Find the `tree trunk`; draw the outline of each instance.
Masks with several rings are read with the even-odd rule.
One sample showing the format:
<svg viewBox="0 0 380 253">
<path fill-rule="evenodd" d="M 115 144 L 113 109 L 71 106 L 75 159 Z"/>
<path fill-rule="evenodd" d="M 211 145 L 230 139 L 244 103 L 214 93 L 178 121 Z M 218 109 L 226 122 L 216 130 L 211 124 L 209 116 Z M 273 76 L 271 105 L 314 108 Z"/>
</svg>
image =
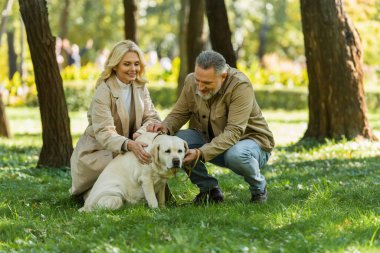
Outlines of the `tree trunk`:
<svg viewBox="0 0 380 253">
<path fill-rule="evenodd" d="M 5 107 L 2 100 L 2 94 L 0 89 L 0 136 L 3 137 L 9 138 L 11 136 L 10 131 L 9 125 L 5 110 Z"/>
<path fill-rule="evenodd" d="M 10 132 L 8 120 L 5 112 L 5 108 L 4 104 L 2 100 L 2 94 L 0 89 L 0 136 L 5 137 L 10 137 Z M 6 24 L 12 8 L 13 0 L 8 0 L 5 4 L 1 14 L 0 27 L 0 45 L 1 47 L 2 36 L 3 34 L 6 30 Z"/>
<path fill-rule="evenodd" d="M 6 30 L 6 26 L 8 18 L 9 18 L 13 3 L 13 0 L 7 0 L 7 2 L 5 4 L 1 14 L 0 27 L 0 47 L 2 40 L 1 39 L 3 34 L 4 34 Z"/>
<path fill-rule="evenodd" d="M 266 46 L 267 36 L 269 29 L 269 16 L 268 11 L 266 6 L 265 5 L 263 9 L 264 13 L 264 18 L 262 23 L 261 26 L 259 34 L 259 45 L 257 55 L 259 60 L 260 66 L 264 68 L 266 67 L 263 60 L 266 50 Z"/>
<path fill-rule="evenodd" d="M 188 21 L 189 9 L 189 0 L 181 0 L 181 8 L 180 10 L 178 20 L 179 18 L 179 47 L 180 67 L 178 79 L 177 94 L 177 98 L 180 95 L 184 85 L 184 81 L 186 77 L 189 72 L 187 64 L 188 63 L 187 56 L 187 33 L 188 25 L 189 19 Z"/>
<path fill-rule="evenodd" d="M 194 71 L 196 58 L 203 49 L 204 47 L 203 30 L 204 22 L 205 6 L 203 0 L 190 0 L 188 1 L 183 1 L 183 4 L 181 12 L 181 23 L 182 30 L 180 46 L 182 51 L 181 54 L 181 65 L 179 77 L 179 82 L 177 90 L 177 95 L 179 96 L 182 90 L 184 83 L 186 77 L 189 73 Z"/>
<path fill-rule="evenodd" d="M 214 50 L 222 54 L 225 58 L 227 63 L 232 67 L 236 67 L 236 56 L 233 50 L 231 39 L 231 32 L 229 26 L 227 13 L 224 0 L 206 0 L 206 10 L 210 32 L 210 37 L 213 50 Z"/>
<path fill-rule="evenodd" d="M 124 0 L 124 8 L 125 34 L 125 38 L 133 41 L 137 43 L 137 37 L 136 32 L 137 34 L 136 16 L 137 8 L 135 0 Z"/>
<path fill-rule="evenodd" d="M 26 64 L 24 64 L 25 48 L 25 26 L 22 20 L 22 17 L 20 17 L 20 49 L 18 70 L 20 74 L 22 85 L 25 85 L 26 81 L 26 75 L 27 73 L 26 68 Z"/>
<path fill-rule="evenodd" d="M 301 0 L 301 10 L 307 68 L 309 79 L 309 122 L 304 138 L 310 137 L 321 139 L 328 138 L 339 139 L 343 137 L 350 139 L 361 137 L 367 138 L 372 140 L 376 139 L 370 128 L 366 114 L 367 109 L 364 95 L 363 82 L 362 48 L 358 32 L 344 12 L 342 2 L 338 0 Z"/>
<path fill-rule="evenodd" d="M 70 157 L 73 150 L 71 134 L 70 133 L 70 121 L 64 94 L 63 86 L 55 54 L 55 40 L 51 33 L 48 21 L 48 14 L 46 4 L 46 0 L 19 0 L 21 14 L 24 21 L 32 62 L 33 64 L 42 124 L 42 130 L 43 144 L 37 166 L 50 166 L 54 167 L 65 166 L 69 166 L 70 162 Z"/>
<path fill-rule="evenodd" d="M 12 31 L 7 31 L 7 35 L 8 51 L 8 57 L 9 75 L 8 73 L 9 80 L 11 80 L 16 72 L 17 72 L 17 55 L 15 51 L 14 42 L 14 32 Z"/>
<path fill-rule="evenodd" d="M 188 65 L 187 63 L 189 73 L 194 71 L 195 65 L 196 57 L 200 54 L 204 47 L 204 41 L 202 36 L 203 34 L 204 17 L 205 11 L 205 5 L 203 0 L 190 0 L 190 9 L 188 18 L 187 39 L 187 57 Z"/>
<path fill-rule="evenodd" d="M 64 5 L 61 13 L 59 23 L 60 21 L 60 30 L 59 37 L 62 38 L 67 38 L 68 30 L 68 24 L 69 16 L 70 0 L 64 0 Z"/>
</svg>

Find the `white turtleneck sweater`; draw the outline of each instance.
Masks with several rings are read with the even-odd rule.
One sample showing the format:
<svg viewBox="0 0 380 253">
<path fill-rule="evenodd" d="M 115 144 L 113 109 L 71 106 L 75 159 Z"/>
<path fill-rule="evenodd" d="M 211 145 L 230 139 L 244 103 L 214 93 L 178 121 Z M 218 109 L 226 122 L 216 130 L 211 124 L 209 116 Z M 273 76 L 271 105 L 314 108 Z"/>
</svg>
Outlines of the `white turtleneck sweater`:
<svg viewBox="0 0 380 253">
<path fill-rule="evenodd" d="M 132 92 L 132 88 L 131 84 L 126 84 L 121 81 L 116 77 L 116 79 L 120 87 L 121 91 L 121 98 L 124 102 L 124 104 L 126 107 L 126 111 L 128 114 L 129 116 L 131 113 L 131 106 Z"/>
</svg>

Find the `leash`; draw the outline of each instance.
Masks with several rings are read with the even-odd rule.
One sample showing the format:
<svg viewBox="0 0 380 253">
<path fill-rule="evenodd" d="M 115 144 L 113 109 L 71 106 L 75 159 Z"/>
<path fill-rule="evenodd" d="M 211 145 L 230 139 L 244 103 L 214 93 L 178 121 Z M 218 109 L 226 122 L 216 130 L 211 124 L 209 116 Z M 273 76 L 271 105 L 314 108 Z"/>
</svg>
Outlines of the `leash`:
<svg viewBox="0 0 380 253">
<path fill-rule="evenodd" d="M 161 135 L 165 135 L 167 134 L 161 131 L 160 131 L 158 133 L 157 131 L 157 135 L 153 138 L 152 142 L 153 141 L 159 136 Z"/>
<path fill-rule="evenodd" d="M 180 182 L 185 182 L 189 179 L 190 179 L 191 174 L 193 169 L 194 169 L 198 162 L 201 154 L 201 151 L 199 149 L 195 149 L 197 154 L 197 157 L 193 165 L 194 166 L 188 166 L 184 167 L 186 171 L 187 169 L 188 173 L 188 177 L 184 180 L 180 180 Z M 176 177 L 176 174 L 175 175 Z"/>
</svg>

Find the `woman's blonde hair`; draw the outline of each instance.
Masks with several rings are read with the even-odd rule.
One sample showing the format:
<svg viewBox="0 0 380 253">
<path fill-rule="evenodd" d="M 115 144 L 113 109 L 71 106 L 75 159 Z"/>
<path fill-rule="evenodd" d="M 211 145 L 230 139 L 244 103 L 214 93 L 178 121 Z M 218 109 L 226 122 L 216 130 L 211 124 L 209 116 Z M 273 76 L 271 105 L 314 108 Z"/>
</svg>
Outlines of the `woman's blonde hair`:
<svg viewBox="0 0 380 253">
<path fill-rule="evenodd" d="M 97 87 L 104 81 L 111 77 L 114 72 L 114 67 L 118 65 L 121 61 L 127 52 L 136 52 L 140 61 L 140 70 L 137 76 L 136 80 L 141 83 L 146 83 L 147 81 L 145 78 L 145 61 L 144 56 L 142 51 L 133 41 L 129 40 L 124 40 L 115 44 L 112 49 L 105 63 L 104 70 L 97 81 L 96 86 Z"/>
</svg>

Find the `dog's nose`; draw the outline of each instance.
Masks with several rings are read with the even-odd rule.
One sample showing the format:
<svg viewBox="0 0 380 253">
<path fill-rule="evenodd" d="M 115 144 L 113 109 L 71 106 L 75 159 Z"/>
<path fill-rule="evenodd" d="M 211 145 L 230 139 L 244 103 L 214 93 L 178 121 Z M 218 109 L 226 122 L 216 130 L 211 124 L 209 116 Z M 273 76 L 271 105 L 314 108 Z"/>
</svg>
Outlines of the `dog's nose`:
<svg viewBox="0 0 380 253">
<path fill-rule="evenodd" d="M 173 166 L 173 167 L 178 168 L 180 167 L 180 159 L 178 158 L 173 158 L 172 162 Z"/>
</svg>

